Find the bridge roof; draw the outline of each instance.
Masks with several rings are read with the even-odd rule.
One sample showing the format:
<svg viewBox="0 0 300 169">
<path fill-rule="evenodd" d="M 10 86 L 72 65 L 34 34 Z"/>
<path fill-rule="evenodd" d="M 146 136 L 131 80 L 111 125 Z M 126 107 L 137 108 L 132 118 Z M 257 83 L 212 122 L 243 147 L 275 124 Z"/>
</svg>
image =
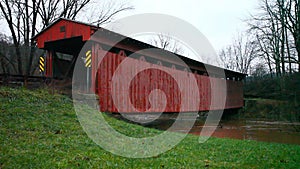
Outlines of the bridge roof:
<svg viewBox="0 0 300 169">
<path fill-rule="evenodd" d="M 109 46 L 113 46 L 120 49 L 134 53 L 144 49 L 148 49 L 153 48 L 160 49 L 154 46 L 134 39 L 103 28 L 93 25 L 77 21 L 67 19 L 63 18 L 59 18 L 35 36 L 33 38 L 37 43 L 37 47 L 43 49 L 50 50 L 54 50 L 63 53 L 71 54 L 75 55 L 79 53 L 86 41 L 91 40 Z M 170 52 L 165 50 L 161 50 L 162 53 L 157 54 L 153 53 L 147 53 L 147 57 L 148 56 L 165 61 L 171 63 L 177 62 L 170 54 L 175 54 L 187 64 L 190 68 L 190 69 L 202 71 L 208 68 L 216 75 L 223 69 L 215 66 L 209 65 L 203 63 L 186 57 L 181 55 Z M 237 77 L 242 79 L 247 75 L 241 73 L 225 69 L 224 70 L 226 77 Z M 117 39 L 122 39 L 122 41 L 116 44 L 113 41 Z M 100 32 L 97 36 L 93 36 L 98 29 Z"/>
</svg>

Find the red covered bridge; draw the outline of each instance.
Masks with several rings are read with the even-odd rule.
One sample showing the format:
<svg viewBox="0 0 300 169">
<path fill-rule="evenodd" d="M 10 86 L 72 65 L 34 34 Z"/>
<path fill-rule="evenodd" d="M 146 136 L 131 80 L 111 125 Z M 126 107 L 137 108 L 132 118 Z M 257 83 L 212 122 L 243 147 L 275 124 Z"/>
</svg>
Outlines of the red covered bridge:
<svg viewBox="0 0 300 169">
<path fill-rule="evenodd" d="M 149 96 L 154 89 L 159 89 L 165 93 L 167 102 L 165 103 L 159 103 L 165 99 L 158 95 L 155 104 L 166 104 L 164 112 L 195 111 L 202 111 L 224 109 L 235 109 L 243 107 L 243 86 L 242 81 L 245 77 L 245 74 L 219 68 L 214 66 L 207 65 L 180 55 L 176 54 L 185 64 L 173 58 L 174 53 L 162 50 L 159 52 L 149 52 L 130 58 L 127 56 L 144 49 L 157 48 L 153 46 L 108 30 L 103 28 L 71 20 L 60 18 L 34 37 L 38 47 L 47 51 L 45 58 L 45 76 L 61 79 L 71 79 L 73 74 L 75 64 L 77 59 L 80 59 L 84 71 L 81 77 L 88 80 L 87 84 L 89 90 L 99 95 L 99 103 L 101 111 L 116 112 L 130 112 L 137 111 L 144 112 L 150 108 L 153 102 L 149 101 Z M 124 76 L 134 76 L 129 86 L 129 97 L 118 97 L 115 101 L 112 95 L 123 96 L 124 87 L 121 85 L 116 84 L 112 91 L 112 84 L 113 76 L 124 59 L 131 59 L 131 63 L 150 67 L 156 64 L 157 68 L 144 70 L 138 73 L 133 69 L 129 69 L 123 70 Z M 185 92 L 193 98 L 195 93 L 199 93 L 200 103 L 190 98 L 183 110 L 181 104 L 184 91 L 180 90 L 180 86 L 186 86 L 187 90 Z M 190 85 L 185 78 L 180 78 L 176 80 L 169 75 L 171 74 L 177 77 L 194 77 L 197 83 L 197 88 L 189 88 Z M 116 106 L 116 102 L 127 102 L 133 104 L 135 110 L 125 105 L 120 107 Z M 221 91 L 222 84 L 226 84 L 226 93 L 222 95 L 218 95 L 218 91 Z M 225 101 L 224 106 L 212 103 L 212 96 L 220 102 Z M 88 41 L 89 44 L 84 57 L 80 52 Z M 123 38 L 123 40 L 116 44 L 111 40 L 117 37 Z M 96 31 L 100 32 L 96 38 L 91 38 Z M 152 113 L 161 110 L 153 108 Z M 163 67 L 169 74 L 159 69 Z M 209 66 L 210 72 L 206 71 Z"/>
</svg>

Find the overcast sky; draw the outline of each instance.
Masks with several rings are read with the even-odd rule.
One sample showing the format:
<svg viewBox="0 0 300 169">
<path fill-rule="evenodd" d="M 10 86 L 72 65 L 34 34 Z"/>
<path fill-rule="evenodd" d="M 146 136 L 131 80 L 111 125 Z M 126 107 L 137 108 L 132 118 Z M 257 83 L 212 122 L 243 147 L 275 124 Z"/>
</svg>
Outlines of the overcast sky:
<svg viewBox="0 0 300 169">
<path fill-rule="evenodd" d="M 227 45 L 231 42 L 233 36 L 239 31 L 243 31 L 247 28 L 243 20 L 247 18 L 250 13 L 254 14 L 258 4 L 258 0 L 130 0 L 129 3 L 134 6 L 135 9 L 118 15 L 118 18 L 135 14 L 144 13 L 158 13 L 171 15 L 177 17 L 186 21 L 198 28 L 208 39 L 214 47 L 217 52 L 222 48 Z M 1 32 L 9 34 L 8 28 L 3 28 L 4 22 L 0 22 L 1 26 Z"/>
<path fill-rule="evenodd" d="M 254 14 L 258 4 L 258 0 L 133 0 L 129 1 L 135 8 L 135 10 L 128 12 L 124 15 L 129 15 L 143 13 L 159 13 L 171 15 L 177 17 L 186 21 L 197 27 L 209 40 L 217 52 L 218 51 L 231 42 L 233 36 L 239 31 L 244 31 L 246 28 L 246 24 L 242 21 L 248 17 L 250 13 Z"/>
</svg>

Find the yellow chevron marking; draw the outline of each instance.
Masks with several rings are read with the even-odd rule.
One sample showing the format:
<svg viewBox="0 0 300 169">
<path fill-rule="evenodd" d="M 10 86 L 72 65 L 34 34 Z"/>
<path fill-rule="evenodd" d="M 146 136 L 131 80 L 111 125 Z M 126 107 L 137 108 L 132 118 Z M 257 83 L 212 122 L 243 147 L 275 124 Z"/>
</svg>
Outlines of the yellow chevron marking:
<svg viewBox="0 0 300 169">
<path fill-rule="evenodd" d="M 91 55 L 91 50 L 90 50 L 86 52 L 86 56 Z"/>
<path fill-rule="evenodd" d="M 44 66 L 43 68 L 40 64 L 39 69 L 40 67 L 40 72 L 44 72 Z"/>
<path fill-rule="evenodd" d="M 45 61 L 44 57 L 40 56 L 39 59 L 39 68 L 40 72 L 44 72 L 45 68 L 43 67 L 45 66 L 44 61 Z"/>
<path fill-rule="evenodd" d="M 45 67 L 44 66 L 44 64 L 40 59 L 40 62 L 39 62 L 41 66 Z"/>
<path fill-rule="evenodd" d="M 91 60 L 88 60 L 85 65 L 87 67 L 91 67 Z"/>
<path fill-rule="evenodd" d="M 85 67 L 91 67 L 91 58 L 92 54 L 91 56 L 91 50 L 90 50 L 86 52 L 85 65 Z"/>
</svg>

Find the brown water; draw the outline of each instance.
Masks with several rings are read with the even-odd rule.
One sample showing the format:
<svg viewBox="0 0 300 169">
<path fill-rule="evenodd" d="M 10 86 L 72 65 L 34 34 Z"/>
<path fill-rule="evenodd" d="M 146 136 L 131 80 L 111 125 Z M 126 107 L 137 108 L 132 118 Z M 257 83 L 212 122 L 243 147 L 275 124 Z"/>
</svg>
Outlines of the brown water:
<svg viewBox="0 0 300 169">
<path fill-rule="evenodd" d="M 292 144 L 296 144 L 300 145 L 300 123 L 296 123 L 275 121 L 266 121 L 259 119 L 252 119 L 248 120 L 222 120 L 212 135 L 212 137 L 225 138 L 229 138 L 245 140 L 252 140 L 268 142 L 272 142 Z M 169 128 L 175 120 L 164 120 L 153 124 L 149 125 L 149 127 L 165 130 Z M 202 129 L 204 124 L 204 120 L 197 120 L 194 125 L 190 132 L 192 134 L 199 135 Z M 180 128 L 179 130 L 174 132 L 180 132 Z M 201 133 L 205 135 L 205 133 Z"/>
</svg>

